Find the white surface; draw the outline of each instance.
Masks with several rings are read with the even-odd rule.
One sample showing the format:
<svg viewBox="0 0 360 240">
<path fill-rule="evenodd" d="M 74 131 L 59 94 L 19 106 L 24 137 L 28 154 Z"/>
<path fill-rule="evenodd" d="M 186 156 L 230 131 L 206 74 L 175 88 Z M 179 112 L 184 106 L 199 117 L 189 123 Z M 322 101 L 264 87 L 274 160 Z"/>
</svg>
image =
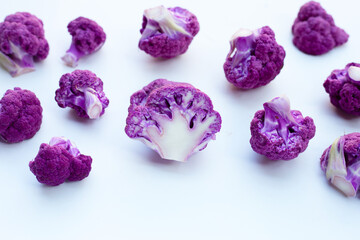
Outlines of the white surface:
<svg viewBox="0 0 360 240">
<path fill-rule="evenodd" d="M 44 111 L 42 127 L 33 139 L 17 144 L 0 144 L 0 239 L 167 239 L 355 239 L 360 221 L 360 198 L 348 199 L 328 184 L 319 166 L 319 159 L 323 151 L 340 135 L 359 130 L 360 119 L 347 116 L 332 107 L 322 85 L 324 81 L 333 69 L 342 68 L 349 62 L 360 62 L 359 2 L 354 0 L 332 1 L 321 1 L 323 6 L 333 15 L 336 23 L 350 34 L 349 43 L 317 58 L 303 54 L 292 45 L 291 26 L 300 6 L 306 1 L 263 0 L 243 1 L 172 1 L 47 1 L 8 1 L 0 7 L 0 18 L 20 10 L 32 12 L 44 21 L 46 36 L 50 44 L 50 56 L 42 63 L 37 65 L 36 71 L 13 79 L 4 71 L 0 71 L 1 93 L 16 86 L 34 91 L 41 101 Z M 203 152 L 196 154 L 185 163 L 162 160 L 142 143 L 129 139 L 124 132 L 125 122 L 130 95 L 151 81 L 159 77 L 191 83 L 212 97 L 214 108 L 220 112 L 223 120 L 222 130 Z M 92 69 L 104 82 L 104 89 L 111 102 L 104 115 L 99 121 L 80 121 L 70 109 L 60 109 L 53 98 L 61 75 L 73 70 L 60 61 L 71 41 L 65 25 L 80 15 L 96 20 L 107 32 L 107 41 L 101 50 L 92 56 L 80 61 L 78 69 Z M 294 160 L 272 162 L 253 152 L 249 143 L 250 134 L 249 125 L 255 111 L 261 109 L 264 102 L 285 93 L 290 99 L 292 108 L 301 110 L 304 115 L 313 117 L 318 130 L 307 150 Z M 225 80 L 222 65 L 229 50 L 228 40 L 240 27 L 254 29 L 268 24 L 275 31 L 277 40 L 286 50 L 285 66 L 278 77 L 267 86 L 249 91 L 237 91 Z M 160 5 L 186 7 L 197 15 L 201 29 L 185 55 L 168 61 L 155 60 L 137 48 L 143 9 Z M 28 167 L 28 162 L 36 156 L 40 144 L 48 141 L 54 136 L 64 136 L 74 141 L 82 152 L 93 156 L 93 170 L 88 178 L 80 182 L 66 183 L 56 187 L 47 187 L 38 183 Z"/>
</svg>

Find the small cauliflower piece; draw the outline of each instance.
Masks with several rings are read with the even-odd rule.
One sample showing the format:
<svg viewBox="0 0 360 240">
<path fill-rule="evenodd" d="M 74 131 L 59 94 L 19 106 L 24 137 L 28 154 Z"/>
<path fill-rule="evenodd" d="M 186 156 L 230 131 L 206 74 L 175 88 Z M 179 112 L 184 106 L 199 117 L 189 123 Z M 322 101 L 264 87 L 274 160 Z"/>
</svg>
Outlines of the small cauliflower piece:
<svg viewBox="0 0 360 240">
<path fill-rule="evenodd" d="M 84 17 L 79 17 L 69 23 L 67 27 L 69 32 L 72 37 L 72 42 L 69 49 L 66 53 L 61 59 L 70 67 L 75 67 L 78 65 L 78 61 L 83 57 L 91 54 L 99 50 L 104 44 L 106 39 L 106 35 L 102 27 L 92 20 Z"/>
<path fill-rule="evenodd" d="M 140 31 L 142 35 L 139 42 L 139 48 L 152 56 L 158 58 L 173 58 L 186 52 L 195 35 L 199 32 L 199 24 L 195 15 L 185 9 L 179 7 L 171 8 L 166 8 L 162 5 L 157 7 L 151 8 L 144 11 L 142 27 Z"/>
<path fill-rule="evenodd" d="M 264 103 L 264 110 L 257 111 L 251 123 L 251 135 L 250 144 L 254 151 L 267 157 L 272 160 L 290 160 L 295 158 L 302 152 L 306 150 L 310 139 L 314 137 L 316 128 L 311 117 L 303 117 L 300 111 L 294 110 L 290 110 L 290 103 L 287 97 L 278 97 L 268 102 Z"/>
<path fill-rule="evenodd" d="M 49 45 L 44 35 L 43 22 L 34 15 L 27 12 L 17 12 L 6 17 L 4 22 L 0 23 L 0 65 L 9 72 L 12 77 L 15 77 L 35 70 L 34 62 L 43 60 L 48 56 L 49 50 Z"/>
<path fill-rule="evenodd" d="M 20 88 L 14 88 L 14 90 L 7 90 L 4 96 L 0 101 L 0 135 L 3 140 L 8 143 L 15 143 L 32 138 L 39 130 L 42 122 L 42 108 L 39 100 L 34 93 L 28 90 L 24 90 Z"/>
<path fill-rule="evenodd" d="M 330 97 L 330 102 L 336 107 L 340 109 L 349 114 L 360 116 L 360 64 L 356 63 L 348 63 L 344 69 L 333 70 L 326 80 L 323 85 L 326 91 Z"/>
<path fill-rule="evenodd" d="M 105 113 L 105 108 L 109 106 L 109 101 L 104 92 L 103 91 L 103 81 L 90 71 L 86 70 L 76 70 L 71 73 L 64 74 L 60 79 L 59 84 L 60 88 L 56 90 L 56 94 L 55 99 L 58 104 L 61 108 L 69 107 L 75 109 L 79 117 L 93 119 L 97 119 Z"/>
<path fill-rule="evenodd" d="M 294 22 L 293 27 L 292 25 L 293 41 L 294 45 L 301 51 L 307 54 L 314 55 L 320 55 L 328 52 L 334 48 L 343 44 L 347 42 L 349 35 L 342 29 L 336 26 L 332 16 L 328 14 L 321 6 L 318 2 L 310 1 L 301 7 L 297 17 Z"/>
<path fill-rule="evenodd" d="M 180 161 L 185 161 L 193 154 L 206 148 L 209 141 L 215 138 L 215 134 L 220 131 L 221 125 L 221 118 L 218 112 L 214 111 L 211 100 L 206 94 L 186 83 L 171 82 L 164 79 L 157 79 L 142 89 L 131 96 L 130 102 L 129 113 L 126 122 L 125 132 L 131 138 L 138 139 L 157 152 L 164 159 Z"/>
<path fill-rule="evenodd" d="M 340 137 L 335 140 L 332 145 L 327 148 L 323 153 L 320 160 L 320 165 L 322 170 L 326 175 L 327 180 L 333 185 L 347 196 L 350 197 L 355 197 L 358 191 L 360 183 L 360 148 L 359 150 L 360 142 L 360 133 L 355 132 L 355 133 L 348 134 Z"/>
<path fill-rule="evenodd" d="M 53 137 L 49 144 L 41 144 L 39 151 L 34 160 L 30 161 L 29 166 L 31 171 L 36 177 L 39 182 L 47 185 L 54 186 L 60 185 L 66 181 L 79 181 L 87 177 L 91 170 L 92 159 L 90 156 L 82 155 L 73 142 L 63 137 Z"/>
<path fill-rule="evenodd" d="M 280 72 L 284 64 L 285 52 L 282 46 L 281 46 L 276 42 L 275 35 L 271 28 L 267 26 L 254 30 L 242 29 L 238 30 L 232 37 L 230 41 L 230 49 L 223 67 L 227 80 L 239 89 L 251 89 L 266 85 L 276 77 Z"/>
</svg>

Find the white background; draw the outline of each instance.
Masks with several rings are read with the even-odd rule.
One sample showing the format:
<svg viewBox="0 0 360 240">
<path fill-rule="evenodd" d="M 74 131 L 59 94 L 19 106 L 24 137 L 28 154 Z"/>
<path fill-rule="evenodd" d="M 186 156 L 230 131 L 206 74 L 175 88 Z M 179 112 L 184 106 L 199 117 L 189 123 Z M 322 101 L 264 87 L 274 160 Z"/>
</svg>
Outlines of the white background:
<svg viewBox="0 0 360 240">
<path fill-rule="evenodd" d="M 322 5 L 334 18 L 337 25 L 344 28 L 350 35 L 348 43 L 322 56 L 308 56 L 297 50 L 292 43 L 291 26 L 303 1 L 268 0 L 174 1 L 76 1 L 64 0 L 60 1 L 16 0 L 1 4 L 0 19 L 17 11 L 29 11 L 42 19 L 45 25 L 45 33 L 50 45 L 50 54 L 44 62 L 36 65 L 37 71 L 13 79 L 0 68 L 0 86 L 1 94 L 10 88 L 19 87 L 35 91 L 44 109 L 42 127 L 34 138 L 17 144 L 0 143 L 0 239 L 167 239 L 351 239 L 359 237 L 360 211 L 360 199 L 345 197 L 329 185 L 319 167 L 319 159 L 324 149 L 342 134 L 358 131 L 360 120 L 337 111 L 330 103 L 322 84 L 333 69 L 342 68 L 349 62 L 360 62 L 359 2 L 354 0 L 321 1 Z M 190 83 L 210 96 L 216 110 L 220 112 L 223 122 L 221 131 L 205 150 L 193 156 L 185 163 L 162 160 L 142 143 L 129 139 L 124 132 L 125 122 L 130 95 L 156 78 L 166 78 L 170 80 Z M 99 121 L 81 120 L 69 109 L 60 109 L 53 98 L 61 75 L 73 71 L 59 60 L 70 45 L 71 39 L 66 27 L 69 22 L 79 16 L 89 17 L 102 25 L 107 35 L 106 43 L 100 51 L 80 61 L 78 69 L 90 69 L 104 81 L 104 90 L 111 103 Z M 306 151 L 292 161 L 270 161 L 252 151 L 249 142 L 250 136 L 249 125 L 254 113 L 262 107 L 262 103 L 282 94 L 288 95 L 293 109 L 301 110 L 304 116 L 310 116 L 314 119 L 317 130 Z M 268 24 L 275 31 L 277 40 L 286 50 L 285 65 L 278 77 L 265 87 L 248 91 L 235 90 L 225 79 L 222 66 L 229 49 L 228 39 L 240 27 L 254 29 Z M 184 7 L 196 14 L 200 23 L 200 30 L 185 55 L 166 61 L 153 59 L 137 48 L 143 9 L 160 5 Z M 93 156 L 93 168 L 89 177 L 80 182 L 66 183 L 56 187 L 48 187 L 38 183 L 28 167 L 28 162 L 36 156 L 40 144 L 49 141 L 52 136 L 64 136 L 74 141 L 82 153 Z"/>
</svg>

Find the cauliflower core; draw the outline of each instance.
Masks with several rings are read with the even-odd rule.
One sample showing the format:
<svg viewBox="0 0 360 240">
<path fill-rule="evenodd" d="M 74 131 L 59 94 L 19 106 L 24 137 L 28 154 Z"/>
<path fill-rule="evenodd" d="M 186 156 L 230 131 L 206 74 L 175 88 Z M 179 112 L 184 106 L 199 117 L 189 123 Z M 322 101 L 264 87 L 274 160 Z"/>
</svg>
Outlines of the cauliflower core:
<svg viewBox="0 0 360 240">
<path fill-rule="evenodd" d="M 204 144 L 198 146 L 201 141 L 204 137 L 209 127 L 215 120 L 215 116 L 210 117 L 205 120 L 202 124 L 195 128 L 190 128 L 188 121 L 184 117 L 179 110 L 175 107 L 172 112 L 172 117 L 170 120 L 167 115 L 154 115 L 153 120 L 157 121 L 160 126 L 162 126 L 162 131 L 158 128 L 154 126 L 149 126 L 147 132 L 151 142 L 153 143 L 154 150 L 158 152 L 162 158 L 171 160 L 186 159 L 189 157 L 189 154 L 202 148 Z M 180 145 L 178 140 L 181 139 L 182 143 Z"/>
<path fill-rule="evenodd" d="M 325 173 L 327 179 L 333 185 L 347 196 L 350 197 L 355 197 L 358 191 L 360 183 L 360 152 L 359 148 L 360 142 L 360 133 L 352 133 L 338 138 L 334 141 L 332 145 L 325 150 L 320 160 L 320 164 L 321 168 Z"/>
<path fill-rule="evenodd" d="M 129 113 L 125 130 L 126 134 L 131 138 L 137 139 L 141 141 L 157 152 L 162 158 L 172 160 L 181 161 L 185 161 L 194 153 L 203 150 L 211 139 L 215 139 L 215 134 L 220 131 L 221 125 L 221 117 L 213 108 L 210 98 L 199 90 L 188 84 L 171 82 L 164 79 L 157 79 L 141 90 L 133 94 L 130 100 L 131 104 L 129 108 Z"/>
</svg>

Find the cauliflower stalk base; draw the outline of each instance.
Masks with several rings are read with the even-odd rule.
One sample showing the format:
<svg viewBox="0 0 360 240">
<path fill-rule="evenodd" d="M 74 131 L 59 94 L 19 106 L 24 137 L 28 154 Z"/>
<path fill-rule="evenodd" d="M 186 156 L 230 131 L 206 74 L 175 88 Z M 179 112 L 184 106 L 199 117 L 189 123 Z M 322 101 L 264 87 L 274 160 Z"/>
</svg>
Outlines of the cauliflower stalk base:
<svg viewBox="0 0 360 240">
<path fill-rule="evenodd" d="M 171 38 L 175 38 L 179 32 L 180 33 L 192 37 L 192 35 L 188 32 L 185 29 L 182 25 L 186 25 L 172 15 L 172 14 L 168 9 L 163 6 L 159 6 L 157 7 L 151 8 L 144 11 L 144 16 L 148 19 L 148 23 L 142 34 L 141 40 L 149 37 L 156 34 L 159 30 L 163 32 Z"/>
<path fill-rule="evenodd" d="M 211 139 L 207 141 L 201 142 L 210 125 L 215 121 L 215 116 L 205 119 L 202 123 L 197 126 L 191 127 L 188 121 L 178 108 L 174 108 L 172 114 L 172 119 L 165 115 L 154 115 L 152 119 L 156 120 L 161 127 L 161 129 L 155 126 L 151 126 L 146 130 L 151 141 L 152 142 L 144 141 L 147 145 L 159 153 L 160 156 L 165 159 L 184 162 L 194 153 L 204 148 Z"/>
<path fill-rule="evenodd" d="M 35 70 L 34 66 L 33 57 L 23 51 L 12 43 L 10 42 L 11 49 L 13 53 L 10 56 L 6 55 L 0 51 L 0 64 L 10 73 L 12 77 L 15 77 Z"/>
<path fill-rule="evenodd" d="M 281 97 L 278 97 L 264 104 L 265 114 L 264 126 L 261 131 L 264 133 L 270 133 L 277 130 L 278 135 L 282 137 L 287 144 L 289 137 L 289 129 L 293 124 L 297 124 L 290 112 L 290 104 L 289 99 L 285 96 Z"/>
<path fill-rule="evenodd" d="M 244 64 L 249 59 L 251 55 L 251 51 L 253 48 L 255 41 L 259 34 L 259 30 L 251 31 L 253 30 L 245 29 L 241 28 L 233 35 L 230 41 L 231 49 L 227 57 L 228 59 L 229 57 L 233 58 L 232 67 L 237 67 L 240 63 Z"/>
<path fill-rule="evenodd" d="M 360 67 L 354 66 L 350 66 L 348 69 L 348 74 L 351 79 L 355 81 L 360 81 Z"/>
<path fill-rule="evenodd" d="M 54 137 L 50 140 L 49 145 L 52 146 L 58 146 L 67 150 L 73 157 L 77 157 L 80 155 L 80 151 L 79 150 L 74 143 L 70 141 L 70 140 L 63 137 Z"/>
<path fill-rule="evenodd" d="M 85 109 L 90 119 L 95 119 L 99 118 L 101 113 L 103 110 L 102 104 L 98 97 L 97 96 L 94 90 L 90 88 L 86 88 L 84 92 L 85 100 Z"/>
<path fill-rule="evenodd" d="M 83 92 L 84 96 L 76 96 L 72 98 L 69 98 L 68 101 L 84 110 L 90 119 L 95 119 L 99 118 L 103 110 L 103 107 L 101 102 L 96 94 L 94 89 L 90 88 L 86 88 L 84 89 L 77 89 L 81 92 Z"/>
<path fill-rule="evenodd" d="M 79 65 L 78 64 L 79 59 L 85 55 L 85 53 L 83 53 L 77 50 L 76 46 L 72 41 L 72 43 L 69 49 L 66 53 L 61 59 L 65 62 L 65 64 L 71 67 L 75 67 Z"/>
<path fill-rule="evenodd" d="M 341 138 L 336 139 L 332 145 L 329 152 L 328 159 L 328 164 L 326 170 L 326 177 L 333 185 L 347 196 L 350 197 L 354 197 L 358 189 L 360 182 L 358 179 L 360 178 L 360 163 L 352 165 L 348 170 L 345 163 L 344 148 L 344 137 L 339 137 Z"/>
</svg>

